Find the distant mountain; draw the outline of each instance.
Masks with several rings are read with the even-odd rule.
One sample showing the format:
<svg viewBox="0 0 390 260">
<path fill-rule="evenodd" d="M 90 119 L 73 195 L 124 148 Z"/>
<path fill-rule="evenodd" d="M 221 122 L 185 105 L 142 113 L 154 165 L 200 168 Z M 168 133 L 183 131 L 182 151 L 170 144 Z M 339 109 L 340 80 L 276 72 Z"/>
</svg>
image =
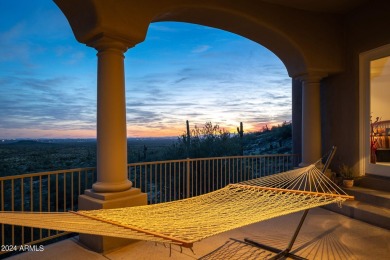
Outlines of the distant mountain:
<svg viewBox="0 0 390 260">
<path fill-rule="evenodd" d="M 31 145 L 42 144 L 42 142 L 35 140 L 20 140 L 16 141 L 8 144 L 13 145 Z"/>
</svg>

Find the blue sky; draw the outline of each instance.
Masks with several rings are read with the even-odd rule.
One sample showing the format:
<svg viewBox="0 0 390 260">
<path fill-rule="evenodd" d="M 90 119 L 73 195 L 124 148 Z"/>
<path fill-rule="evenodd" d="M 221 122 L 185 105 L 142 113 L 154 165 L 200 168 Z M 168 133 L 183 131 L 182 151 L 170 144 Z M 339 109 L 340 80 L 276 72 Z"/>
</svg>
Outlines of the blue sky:
<svg viewBox="0 0 390 260">
<path fill-rule="evenodd" d="M 145 41 L 127 51 L 125 61 L 127 116 L 128 137 L 147 136 L 179 136 L 185 129 L 185 121 L 189 120 L 192 128 L 195 124 L 200 126 L 207 122 L 218 123 L 221 127 L 234 131 L 242 120 L 246 131 L 258 130 L 265 124 L 273 124 L 291 120 L 291 81 L 283 64 L 275 55 L 260 45 L 237 35 L 217 29 L 185 23 L 164 22 L 151 24 Z M 65 17 L 56 5 L 51 1 L 15 1 L 0 1 L 0 138 L 79 138 L 96 136 L 96 51 L 77 42 Z"/>
</svg>

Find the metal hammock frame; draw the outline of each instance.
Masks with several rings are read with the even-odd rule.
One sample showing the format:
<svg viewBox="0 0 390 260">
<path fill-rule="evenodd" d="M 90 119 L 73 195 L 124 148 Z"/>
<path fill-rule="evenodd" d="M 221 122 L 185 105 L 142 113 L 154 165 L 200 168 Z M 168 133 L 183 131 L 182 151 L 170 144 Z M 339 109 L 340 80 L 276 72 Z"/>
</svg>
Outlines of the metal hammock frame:
<svg viewBox="0 0 390 260">
<path fill-rule="evenodd" d="M 288 245 L 285 249 L 280 249 L 267 245 L 256 242 L 249 238 L 246 238 L 243 240 L 253 246 L 264 249 L 271 252 L 276 253 L 276 255 L 269 259 L 271 260 L 275 260 L 289 257 L 293 259 L 301 260 L 306 259 L 291 253 L 291 250 L 301 229 L 304 222 L 309 211 L 309 209 L 306 209 L 303 213 L 303 214 L 300 220 Z M 322 170 L 322 173 L 325 174 L 337 150 L 337 146 L 333 146 L 325 163 Z"/>
</svg>

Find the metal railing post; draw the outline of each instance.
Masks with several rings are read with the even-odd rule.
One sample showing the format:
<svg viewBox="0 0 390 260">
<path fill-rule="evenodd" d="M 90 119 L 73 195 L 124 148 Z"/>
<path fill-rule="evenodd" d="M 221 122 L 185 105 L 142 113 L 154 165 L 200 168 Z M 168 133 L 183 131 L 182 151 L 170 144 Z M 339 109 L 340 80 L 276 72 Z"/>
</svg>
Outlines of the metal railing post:
<svg viewBox="0 0 390 260">
<path fill-rule="evenodd" d="M 190 158 L 187 158 L 186 163 L 186 184 L 187 188 L 186 195 L 188 199 L 190 196 Z"/>
</svg>

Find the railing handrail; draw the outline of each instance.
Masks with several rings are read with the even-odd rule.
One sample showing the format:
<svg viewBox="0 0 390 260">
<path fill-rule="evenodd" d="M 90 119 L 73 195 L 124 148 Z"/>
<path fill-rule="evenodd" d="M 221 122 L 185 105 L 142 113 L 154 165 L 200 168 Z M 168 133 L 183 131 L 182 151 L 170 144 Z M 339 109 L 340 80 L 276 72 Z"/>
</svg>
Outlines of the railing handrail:
<svg viewBox="0 0 390 260">
<path fill-rule="evenodd" d="M 128 166 L 137 166 L 142 164 L 143 165 L 159 164 L 170 163 L 174 163 L 192 161 L 204 161 L 208 160 L 225 159 L 246 158 L 252 158 L 273 157 L 281 157 L 286 156 L 284 157 L 294 156 L 298 156 L 298 154 L 264 154 L 262 155 L 253 155 L 233 156 L 212 157 L 194 158 L 190 158 L 173 160 L 153 161 L 149 162 L 145 162 L 129 163 Z"/>
<path fill-rule="evenodd" d="M 22 174 L 7 176 L 0 177 L 0 181 L 7 180 L 25 178 L 34 177 L 46 175 L 52 175 L 69 172 L 87 171 L 90 170 L 96 170 L 96 167 L 87 167 L 83 168 L 79 168 L 60 170 L 50 171 L 44 172 L 30 173 Z"/>
<path fill-rule="evenodd" d="M 153 161 L 149 162 L 144 162 L 128 163 L 127 166 L 151 165 L 155 164 L 174 163 L 192 161 L 200 161 L 222 159 L 246 158 L 258 158 L 267 157 L 294 156 L 298 156 L 298 154 L 265 154 L 261 155 L 253 155 L 233 156 L 211 157 L 195 158 L 191 158 L 172 160 Z M 13 175 L 0 177 L 0 181 L 3 180 L 7 180 L 23 178 L 33 177 L 45 175 L 52 175 L 67 172 L 73 172 L 91 170 L 96 170 L 96 167 L 86 167 L 84 168 L 77 168 L 61 170 L 48 171 L 42 172 Z"/>
</svg>

